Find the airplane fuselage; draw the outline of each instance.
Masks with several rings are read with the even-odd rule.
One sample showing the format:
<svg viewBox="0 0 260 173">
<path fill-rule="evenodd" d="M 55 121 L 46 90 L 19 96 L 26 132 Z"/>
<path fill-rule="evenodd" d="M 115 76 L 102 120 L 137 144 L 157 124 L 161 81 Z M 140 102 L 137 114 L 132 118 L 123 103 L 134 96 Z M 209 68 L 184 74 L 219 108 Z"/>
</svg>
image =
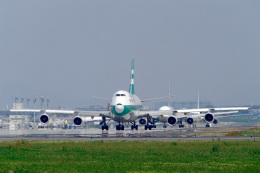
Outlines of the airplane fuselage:
<svg viewBox="0 0 260 173">
<path fill-rule="evenodd" d="M 137 96 L 126 91 L 121 90 L 119 91 L 118 91 L 113 95 L 112 100 L 110 104 L 110 110 L 112 115 L 112 119 L 117 122 L 121 123 L 126 122 L 131 122 L 137 119 L 137 115 L 133 113 L 133 111 L 138 110 L 142 108 L 142 104 L 140 99 Z"/>
</svg>

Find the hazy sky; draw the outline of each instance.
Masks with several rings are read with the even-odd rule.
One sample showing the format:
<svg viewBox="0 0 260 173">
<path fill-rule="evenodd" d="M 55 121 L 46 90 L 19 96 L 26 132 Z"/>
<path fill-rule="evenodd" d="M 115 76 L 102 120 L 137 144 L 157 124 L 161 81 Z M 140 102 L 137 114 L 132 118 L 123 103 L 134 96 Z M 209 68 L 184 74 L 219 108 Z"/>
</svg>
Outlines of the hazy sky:
<svg viewBox="0 0 260 173">
<path fill-rule="evenodd" d="M 135 92 L 142 99 L 146 99 L 168 95 L 168 80 L 172 82 L 172 89 L 176 101 L 187 101 L 196 100 L 198 88 L 201 100 L 210 101 L 217 106 L 229 105 L 260 104 L 260 0 L 214 0 L 210 1 L 178 0 L 143 0 L 139 1 L 131 0 L 119 0 L 115 1 L 99 0 L 69 0 L 43 0 L 39 1 L 19 0 L 0 0 L 0 109 L 14 102 L 14 97 L 50 97 L 52 107 L 60 105 L 69 108 L 94 104 L 105 104 L 102 100 L 91 99 L 92 95 L 110 98 L 119 89 L 128 90 L 130 80 L 131 58 L 135 57 Z"/>
</svg>

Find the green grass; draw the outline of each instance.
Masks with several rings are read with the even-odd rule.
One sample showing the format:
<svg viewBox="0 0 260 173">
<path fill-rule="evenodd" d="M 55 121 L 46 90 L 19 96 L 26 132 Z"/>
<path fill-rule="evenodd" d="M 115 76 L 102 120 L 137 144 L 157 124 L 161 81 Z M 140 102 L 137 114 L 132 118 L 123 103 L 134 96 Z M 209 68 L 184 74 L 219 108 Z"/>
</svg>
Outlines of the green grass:
<svg viewBox="0 0 260 173">
<path fill-rule="evenodd" d="M 221 172 L 260 172 L 260 141 L 178 141 L 174 142 L 136 141 L 104 141 L 82 142 L 37 142 L 17 141 L 15 142 L 0 142 L 0 172 L 7 172 L 11 171 L 18 172 Z"/>
</svg>

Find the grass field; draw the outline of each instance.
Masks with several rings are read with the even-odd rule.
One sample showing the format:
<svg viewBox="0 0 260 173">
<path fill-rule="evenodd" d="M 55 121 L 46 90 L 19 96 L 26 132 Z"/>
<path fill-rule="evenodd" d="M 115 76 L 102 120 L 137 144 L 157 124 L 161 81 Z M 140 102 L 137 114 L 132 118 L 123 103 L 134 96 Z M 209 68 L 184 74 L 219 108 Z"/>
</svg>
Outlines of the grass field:
<svg viewBox="0 0 260 173">
<path fill-rule="evenodd" d="M 221 172 L 260 172 L 260 141 L 179 141 L 175 142 L 135 141 L 104 141 L 82 142 L 38 142 L 16 141 L 14 142 L 0 142 L 0 172 L 90 172 Z"/>
</svg>

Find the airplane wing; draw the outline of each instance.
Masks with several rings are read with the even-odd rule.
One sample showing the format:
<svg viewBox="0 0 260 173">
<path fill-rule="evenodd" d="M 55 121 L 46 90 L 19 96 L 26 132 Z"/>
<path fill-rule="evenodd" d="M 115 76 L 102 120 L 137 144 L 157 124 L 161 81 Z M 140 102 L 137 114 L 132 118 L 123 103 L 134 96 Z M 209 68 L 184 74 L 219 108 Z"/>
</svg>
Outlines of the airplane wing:
<svg viewBox="0 0 260 173">
<path fill-rule="evenodd" d="M 10 112 L 41 112 L 45 113 L 62 114 L 78 114 L 80 116 L 85 116 L 94 117 L 105 116 L 110 117 L 110 111 L 83 111 L 67 110 L 59 110 L 45 109 L 47 110 L 43 109 L 10 109 Z"/>
<path fill-rule="evenodd" d="M 40 112 L 43 110 L 37 109 L 10 109 L 10 112 Z"/>
<path fill-rule="evenodd" d="M 247 110 L 250 108 L 246 107 L 229 107 L 225 108 L 206 108 L 190 109 L 185 109 L 175 110 L 172 112 L 177 113 L 185 113 L 200 112 L 204 112 L 219 111 L 233 111 L 238 110 L 236 111 L 241 110 Z"/>
<path fill-rule="evenodd" d="M 229 114 L 238 113 L 238 111 L 230 111 L 226 112 L 216 112 L 212 114 L 217 115 L 217 117 L 220 117 L 220 115 L 225 115 Z M 229 117 L 230 117 L 230 116 L 229 115 Z"/>
<path fill-rule="evenodd" d="M 207 113 L 209 112 L 204 113 L 200 113 L 196 112 L 196 114 L 194 114 L 191 112 L 190 112 L 186 114 L 178 114 L 175 116 L 178 121 L 180 121 L 185 120 L 185 121 L 189 123 L 187 124 L 191 124 L 195 121 L 204 121 L 209 123 L 213 122 L 215 125 L 218 121 L 218 119 L 228 118 L 230 117 L 239 116 L 237 115 L 230 115 L 228 114 L 238 113 L 238 111 L 229 111 L 225 112 L 221 112 Z"/>
<path fill-rule="evenodd" d="M 10 109 L 10 112 L 42 112 L 47 113 L 66 114 L 72 114 L 76 113 L 76 111 L 70 110 L 56 110 L 46 109 L 48 110 L 40 109 Z"/>
<path fill-rule="evenodd" d="M 103 116 L 110 117 L 111 114 L 110 111 L 75 111 L 75 113 L 76 113 L 80 116 L 87 116 L 96 117 Z"/>
</svg>

